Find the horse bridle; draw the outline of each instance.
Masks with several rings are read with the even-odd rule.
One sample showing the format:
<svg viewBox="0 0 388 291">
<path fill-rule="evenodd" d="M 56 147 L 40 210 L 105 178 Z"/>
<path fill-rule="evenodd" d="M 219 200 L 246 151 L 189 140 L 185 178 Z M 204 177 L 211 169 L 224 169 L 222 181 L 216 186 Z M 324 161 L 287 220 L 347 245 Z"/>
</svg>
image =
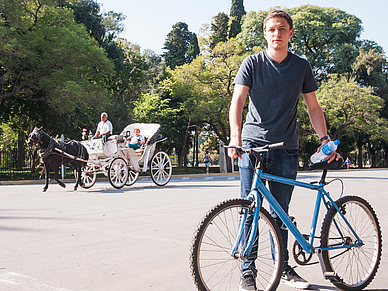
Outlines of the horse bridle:
<svg viewBox="0 0 388 291">
<path fill-rule="evenodd" d="M 34 137 L 34 139 L 31 135 L 30 138 L 33 142 L 33 144 L 37 145 L 38 148 L 41 149 L 40 145 L 43 143 L 41 129 L 35 128 L 33 131 Z M 35 138 L 36 136 L 36 140 Z"/>
</svg>

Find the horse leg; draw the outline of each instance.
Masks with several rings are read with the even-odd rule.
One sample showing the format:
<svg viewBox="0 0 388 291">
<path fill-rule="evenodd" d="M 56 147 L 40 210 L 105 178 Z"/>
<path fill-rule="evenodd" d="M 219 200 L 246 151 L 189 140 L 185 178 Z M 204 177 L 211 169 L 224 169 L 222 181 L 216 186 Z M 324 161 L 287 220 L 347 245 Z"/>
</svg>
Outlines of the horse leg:
<svg viewBox="0 0 388 291">
<path fill-rule="evenodd" d="M 77 167 L 75 169 L 77 172 L 77 178 L 76 183 L 74 187 L 74 191 L 77 191 L 78 185 L 81 185 L 81 173 L 80 168 L 77 164 Z"/>
<path fill-rule="evenodd" d="M 42 190 L 42 192 L 46 192 L 48 188 L 49 180 L 50 167 L 48 167 L 45 163 L 45 185 Z"/>
<path fill-rule="evenodd" d="M 64 188 L 67 186 L 63 183 L 63 182 L 59 180 L 58 175 L 59 177 L 59 167 L 60 166 L 56 167 L 54 173 L 55 171 L 54 176 L 55 174 L 55 179 L 60 186 Z"/>
</svg>

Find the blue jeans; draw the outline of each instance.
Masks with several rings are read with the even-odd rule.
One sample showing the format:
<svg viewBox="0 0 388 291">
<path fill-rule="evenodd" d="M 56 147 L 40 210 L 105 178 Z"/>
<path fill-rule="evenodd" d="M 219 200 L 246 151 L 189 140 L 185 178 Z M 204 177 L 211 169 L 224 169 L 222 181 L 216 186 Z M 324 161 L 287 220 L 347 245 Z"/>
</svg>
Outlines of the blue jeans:
<svg viewBox="0 0 388 291">
<path fill-rule="evenodd" d="M 298 163 L 298 157 L 297 150 L 291 150 L 277 149 L 264 154 L 263 167 L 263 172 L 275 175 L 292 179 L 296 179 Z M 239 158 L 240 183 L 241 187 L 241 197 L 246 198 L 250 192 L 254 173 L 254 167 L 256 163 L 256 158 L 251 154 L 244 154 L 240 160 Z M 269 189 L 284 210 L 288 215 L 289 206 L 294 186 L 281 184 L 276 182 L 269 182 Z M 277 224 L 280 228 L 285 248 L 285 256 L 284 269 L 288 266 L 289 255 L 287 250 L 288 236 L 288 231 L 286 227 L 282 227 L 283 223 L 277 216 L 271 206 L 270 213 L 274 218 Z M 251 271 L 257 273 L 255 262 L 257 255 L 257 244 L 255 244 L 249 257 L 242 262 L 242 272 Z M 256 145 L 244 142 L 244 146 L 256 147 Z"/>
</svg>

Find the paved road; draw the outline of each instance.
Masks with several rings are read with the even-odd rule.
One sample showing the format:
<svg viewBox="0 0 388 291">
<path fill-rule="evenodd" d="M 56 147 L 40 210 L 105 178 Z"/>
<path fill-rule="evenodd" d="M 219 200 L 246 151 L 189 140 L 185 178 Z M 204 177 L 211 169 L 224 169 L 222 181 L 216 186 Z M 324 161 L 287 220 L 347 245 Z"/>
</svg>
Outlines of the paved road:
<svg viewBox="0 0 388 291">
<path fill-rule="evenodd" d="M 35 291 L 45 290 L 52 291 L 101 291 L 152 290 L 195 291 L 188 265 L 190 241 L 194 230 L 205 212 L 218 202 L 228 198 L 237 196 L 239 192 L 238 176 L 206 176 L 191 178 L 174 178 L 166 187 L 157 187 L 148 179 L 138 181 L 134 186 L 118 190 L 112 188 L 108 182 L 99 182 L 89 190 L 81 189 L 76 192 L 72 191 L 72 181 L 67 181 L 68 188 L 63 189 L 56 185 L 51 185 L 47 193 L 41 193 L 42 185 L 0 185 L 0 290 Z M 332 172 L 329 177 L 342 177 L 345 184 L 345 193 L 363 196 L 374 206 L 383 229 L 383 235 L 388 234 L 388 170 L 366 170 Z M 305 211 L 306 207 L 313 208 L 314 192 L 299 190 L 294 193 L 291 209 L 291 214 L 296 217 L 299 227 L 307 231 L 312 215 Z M 297 268 L 298 273 L 312 282 L 314 290 L 335 290 L 334 286 L 322 278 L 319 266 Z M 384 248 L 383 260 L 377 276 L 368 289 L 373 290 L 388 290 L 388 269 L 387 256 L 388 248 Z M 303 180 L 310 181 L 318 179 L 318 173 L 303 173 L 298 176 Z M 333 183 L 330 189 L 333 197 L 339 197 L 339 183 Z M 280 286 L 278 290 L 295 290 L 289 287 Z"/>
</svg>

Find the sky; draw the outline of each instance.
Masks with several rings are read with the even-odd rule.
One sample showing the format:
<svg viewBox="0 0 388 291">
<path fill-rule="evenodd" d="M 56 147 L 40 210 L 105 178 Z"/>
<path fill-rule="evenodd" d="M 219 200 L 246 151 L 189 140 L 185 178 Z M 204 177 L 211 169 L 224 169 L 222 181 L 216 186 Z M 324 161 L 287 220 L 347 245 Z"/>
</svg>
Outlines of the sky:
<svg viewBox="0 0 388 291">
<path fill-rule="evenodd" d="M 119 35 L 132 43 L 138 44 L 142 50 L 147 49 L 153 50 L 156 54 L 161 54 L 165 51 L 162 49 L 167 35 L 171 30 L 173 25 L 178 22 L 183 22 L 187 23 L 189 30 L 199 35 L 199 30 L 203 24 L 210 24 L 213 16 L 223 12 L 229 15 L 230 12 L 231 0 L 199 0 L 193 1 L 173 0 L 96 0 L 101 6 L 101 12 L 115 11 L 123 13 L 127 19 L 124 21 L 125 31 Z M 258 11 L 262 10 L 266 11 L 275 6 L 279 6 L 283 8 L 290 8 L 308 4 L 324 7 L 334 7 L 354 15 L 361 19 L 364 30 L 361 35 L 361 39 L 365 39 L 374 40 L 378 45 L 382 46 L 387 56 L 388 53 L 388 35 L 386 27 L 388 4 L 388 0 L 370 0 L 366 1 L 356 0 L 333 0 L 303 1 L 291 0 L 285 1 L 276 0 L 271 2 L 256 0 L 244 0 L 244 6 L 246 11 Z"/>
</svg>

